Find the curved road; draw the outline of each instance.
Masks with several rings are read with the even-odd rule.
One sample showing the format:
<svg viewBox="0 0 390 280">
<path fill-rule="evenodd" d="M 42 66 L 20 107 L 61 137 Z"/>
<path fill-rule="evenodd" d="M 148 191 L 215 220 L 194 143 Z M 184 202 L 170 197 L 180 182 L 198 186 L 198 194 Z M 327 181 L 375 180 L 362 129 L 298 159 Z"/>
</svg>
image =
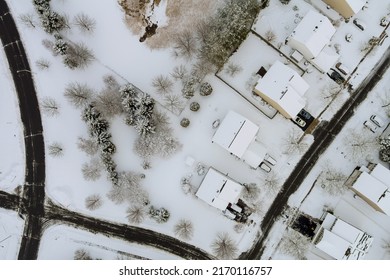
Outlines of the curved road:
<svg viewBox="0 0 390 280">
<path fill-rule="evenodd" d="M 21 118 L 24 127 L 25 155 L 26 164 L 25 177 L 25 183 L 23 187 L 24 207 L 21 211 L 26 211 L 25 222 L 25 226 L 18 258 L 21 259 L 36 259 L 41 235 L 41 218 L 44 213 L 43 205 L 45 196 L 44 186 L 45 180 L 45 155 L 42 125 L 38 102 L 28 60 L 15 23 L 10 13 L 9 9 L 5 0 L 0 0 L 0 33 L 1 39 L 18 96 Z"/>
<path fill-rule="evenodd" d="M 321 155 L 329 146 L 333 141 L 337 134 L 341 131 L 345 124 L 354 114 L 355 109 L 365 100 L 368 94 L 382 78 L 383 75 L 389 67 L 390 63 L 390 48 L 388 48 L 381 60 L 377 63 L 370 73 L 349 99 L 333 117 L 330 121 L 325 123 L 316 129 L 314 136 L 315 140 L 306 153 L 305 153 L 283 185 L 282 190 L 277 196 L 266 214 L 262 222 L 261 227 L 263 233 L 261 237 L 253 247 L 248 252 L 241 254 L 240 259 L 260 259 L 265 248 L 265 242 L 272 227 L 276 219 L 282 212 L 284 207 L 287 203 L 290 196 L 297 190 L 318 160 Z"/>
</svg>

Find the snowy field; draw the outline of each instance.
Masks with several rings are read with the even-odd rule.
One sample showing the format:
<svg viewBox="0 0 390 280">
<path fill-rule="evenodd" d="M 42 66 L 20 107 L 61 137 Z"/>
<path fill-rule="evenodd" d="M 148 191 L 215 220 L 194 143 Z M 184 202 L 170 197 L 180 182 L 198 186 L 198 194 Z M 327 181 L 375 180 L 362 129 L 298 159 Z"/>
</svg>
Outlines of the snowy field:
<svg viewBox="0 0 390 280">
<path fill-rule="evenodd" d="M 24 166 L 24 151 L 23 128 L 20 118 L 18 102 L 11 74 L 8 68 L 8 64 L 3 49 L 0 52 L 0 105 L 0 129 L 1 133 L 0 158 L 0 189 L 10 192 L 19 185 L 23 184 L 25 167 Z"/>
<path fill-rule="evenodd" d="M 160 259 L 158 260 L 168 259 L 172 260 L 177 259 L 177 256 L 171 255 L 153 248 L 150 248 L 130 243 L 117 239 L 80 230 L 62 225 L 53 225 L 48 228 L 43 235 L 41 245 L 38 256 L 38 260 L 48 260 L 52 259 L 61 260 L 70 260 L 75 258 L 75 252 L 78 250 L 84 250 L 92 259 L 115 260 L 150 259 Z"/>
<path fill-rule="evenodd" d="M 18 258 L 19 248 L 23 232 L 24 221 L 18 216 L 16 212 L 0 209 L 0 260 L 14 260 Z"/>
</svg>

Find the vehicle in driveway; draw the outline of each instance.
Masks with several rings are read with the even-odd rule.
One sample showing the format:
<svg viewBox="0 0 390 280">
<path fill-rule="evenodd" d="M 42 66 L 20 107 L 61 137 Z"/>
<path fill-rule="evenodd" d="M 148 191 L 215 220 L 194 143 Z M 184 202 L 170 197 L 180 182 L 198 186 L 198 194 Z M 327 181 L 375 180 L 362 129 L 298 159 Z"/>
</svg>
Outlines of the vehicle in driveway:
<svg viewBox="0 0 390 280">
<path fill-rule="evenodd" d="M 384 120 L 379 116 L 374 114 L 374 115 L 371 116 L 370 119 L 373 123 L 379 127 L 383 127 L 385 124 Z"/>
<path fill-rule="evenodd" d="M 389 24 L 389 20 L 386 16 L 382 18 L 380 22 L 380 26 L 385 27 Z"/>
<path fill-rule="evenodd" d="M 338 62 L 335 66 L 340 72 L 341 73 L 345 75 L 348 75 L 350 72 L 348 68 L 343 64 L 340 62 Z"/>
<path fill-rule="evenodd" d="M 327 73 L 328 76 L 338 84 L 343 84 L 345 82 L 345 78 L 339 73 L 334 69 L 332 68 L 331 67 L 331 71 Z"/>
<path fill-rule="evenodd" d="M 374 124 L 371 120 L 367 120 L 363 123 L 364 125 L 364 126 L 372 132 L 375 133 L 377 131 L 378 127 L 376 124 Z"/>
<path fill-rule="evenodd" d="M 353 21 L 354 25 L 360 29 L 360 30 L 364 31 L 366 26 L 365 25 L 360 19 L 354 19 Z"/>
<path fill-rule="evenodd" d="M 297 123 L 300 127 L 304 127 L 306 126 L 306 122 L 304 120 L 297 116 L 295 119 L 295 123 Z"/>
<path fill-rule="evenodd" d="M 271 167 L 266 164 L 265 162 L 261 162 L 261 164 L 259 166 L 262 170 L 268 173 L 271 171 Z"/>
</svg>

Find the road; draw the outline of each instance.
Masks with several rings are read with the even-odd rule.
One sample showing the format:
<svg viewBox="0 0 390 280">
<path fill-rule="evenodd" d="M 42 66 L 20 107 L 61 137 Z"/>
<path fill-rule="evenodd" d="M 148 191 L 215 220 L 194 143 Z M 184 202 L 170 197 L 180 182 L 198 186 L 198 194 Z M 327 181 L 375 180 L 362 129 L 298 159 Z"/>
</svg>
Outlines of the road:
<svg viewBox="0 0 390 280">
<path fill-rule="evenodd" d="M 390 49 L 389 47 L 383 56 L 370 73 L 342 107 L 333 117 L 329 122 L 325 122 L 316 129 L 314 135 L 314 142 L 303 156 L 285 182 L 280 193 L 276 197 L 261 223 L 262 235 L 253 247 L 245 253 L 241 254 L 240 259 L 248 259 L 252 260 L 261 258 L 265 248 L 265 243 L 269 233 L 276 219 L 279 217 L 288 201 L 289 197 L 297 190 L 325 150 L 329 147 L 337 135 L 342 129 L 346 123 L 354 114 L 355 109 L 364 101 L 369 93 L 382 78 L 383 75 L 389 67 L 390 63 Z"/>
<path fill-rule="evenodd" d="M 45 155 L 42 122 L 36 93 L 28 60 L 15 23 L 5 0 L 0 0 L 0 33 L 1 39 L 15 86 L 18 97 L 21 117 L 24 129 L 25 155 L 26 164 L 25 177 L 25 183 L 23 187 L 23 197 L 24 205 L 23 210 L 26 211 L 25 225 L 18 259 L 36 259 L 37 255 L 42 228 L 41 218 L 44 213 L 44 205 L 45 193 L 44 189 L 45 177 Z"/>
</svg>

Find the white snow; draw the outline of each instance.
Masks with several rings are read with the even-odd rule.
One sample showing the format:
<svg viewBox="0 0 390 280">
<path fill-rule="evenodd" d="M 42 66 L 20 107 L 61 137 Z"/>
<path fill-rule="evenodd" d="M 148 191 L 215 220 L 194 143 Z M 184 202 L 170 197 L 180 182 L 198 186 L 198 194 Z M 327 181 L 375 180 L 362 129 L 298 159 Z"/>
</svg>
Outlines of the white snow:
<svg viewBox="0 0 390 280">
<path fill-rule="evenodd" d="M 23 232 L 24 221 L 20 218 L 16 212 L 11 211 L 0 208 L 0 260 L 6 260 L 4 259 L 13 260 L 17 259 L 19 251 L 19 248 Z"/>
<path fill-rule="evenodd" d="M 23 128 L 20 118 L 19 108 L 17 96 L 14 85 L 5 54 L 3 48 L 0 52 L 0 118 L 1 143 L 0 148 L 0 189 L 3 190 L 10 191 L 19 185 L 23 184 L 24 178 L 24 161 L 24 151 Z"/>
</svg>

